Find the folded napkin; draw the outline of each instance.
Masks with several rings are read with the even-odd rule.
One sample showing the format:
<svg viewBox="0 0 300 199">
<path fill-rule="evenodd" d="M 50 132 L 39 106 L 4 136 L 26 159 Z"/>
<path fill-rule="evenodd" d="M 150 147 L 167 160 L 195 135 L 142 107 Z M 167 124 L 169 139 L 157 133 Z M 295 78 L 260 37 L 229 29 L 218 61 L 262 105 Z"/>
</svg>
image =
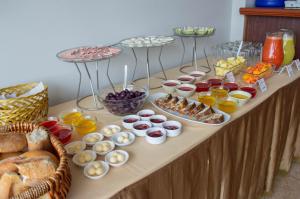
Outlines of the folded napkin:
<svg viewBox="0 0 300 199">
<path fill-rule="evenodd" d="M 16 95 L 18 94 L 14 93 L 3 95 L 5 94 L 0 95 L 0 100 L 3 100 L 13 98 L 27 97 L 33 95 L 34 95 L 44 90 L 45 88 L 44 84 L 41 81 L 40 83 L 30 90 L 23 94 L 18 96 Z"/>
</svg>

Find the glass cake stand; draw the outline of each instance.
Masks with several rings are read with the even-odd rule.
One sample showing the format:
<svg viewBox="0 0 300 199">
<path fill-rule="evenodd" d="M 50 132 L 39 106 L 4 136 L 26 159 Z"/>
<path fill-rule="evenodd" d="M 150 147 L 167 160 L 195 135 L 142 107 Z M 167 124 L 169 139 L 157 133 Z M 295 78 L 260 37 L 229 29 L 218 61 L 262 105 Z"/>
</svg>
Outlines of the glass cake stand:
<svg viewBox="0 0 300 199">
<path fill-rule="evenodd" d="M 112 54 L 99 57 L 95 57 L 90 59 L 86 58 L 67 58 L 63 57 L 63 54 L 67 52 L 73 51 L 82 48 L 87 48 L 91 47 L 92 48 L 96 46 L 85 46 L 68 49 L 61 51 L 56 55 L 58 59 L 65 62 L 74 63 L 75 66 L 79 74 L 79 80 L 77 92 L 76 103 L 77 107 L 84 110 L 89 111 L 95 111 L 103 109 L 103 105 L 98 101 L 96 92 L 99 92 L 100 88 L 99 81 L 99 66 L 100 62 L 108 61 L 107 62 L 106 77 L 108 78 L 110 85 L 111 83 L 112 88 L 114 88 L 113 84 L 109 76 L 109 73 L 110 61 L 112 57 L 116 56 L 121 53 L 121 49 L 114 46 L 115 45 L 112 45 L 108 46 L 97 46 L 100 48 L 113 48 L 117 50 L 118 52 Z M 81 94 L 82 82 L 83 75 L 82 71 L 86 71 L 87 76 L 89 80 L 89 84 L 90 90 L 92 94 L 91 95 L 83 96 L 82 98 L 80 92 Z M 96 79 L 92 76 L 87 63 L 95 63 L 96 75 Z M 87 98 L 92 97 L 93 102 L 93 106 L 89 107 L 82 105 L 83 101 L 89 99 Z M 96 90 L 95 87 L 95 81 L 96 83 Z"/>
<path fill-rule="evenodd" d="M 198 55 L 197 49 L 198 45 L 197 44 L 199 39 L 206 39 L 214 35 L 215 31 L 210 34 L 201 35 L 193 34 L 177 34 L 174 28 L 174 35 L 180 38 L 183 47 L 183 51 L 181 59 L 181 66 L 179 70 L 180 70 L 181 73 L 188 74 L 192 71 L 187 71 L 191 68 L 195 68 L 195 71 L 201 70 L 199 69 L 204 69 L 204 71 L 202 72 L 208 73 L 212 70 L 211 69 L 208 59 L 205 49 L 205 47 L 203 50 L 205 58 L 207 64 L 206 66 L 204 65 L 198 66 L 197 61 L 197 53 Z M 192 53 L 192 61 L 191 65 L 185 65 L 183 64 L 186 52 L 186 46 L 184 40 L 187 39 L 191 39 L 193 40 Z"/>
<path fill-rule="evenodd" d="M 150 68 L 149 53 L 151 48 L 155 48 L 156 47 L 160 48 L 158 59 L 164 78 L 156 77 L 152 77 L 162 80 L 167 80 L 167 78 L 162 62 L 161 57 L 163 49 L 164 46 L 171 43 L 175 40 L 173 37 L 169 36 L 142 36 L 140 37 L 134 37 L 122 40 L 119 44 L 120 45 L 125 48 L 127 48 L 131 49 L 133 55 L 135 60 L 133 76 L 132 77 L 132 83 L 136 83 L 141 80 L 147 80 L 147 85 L 149 89 L 154 89 L 159 88 L 162 86 L 161 85 L 154 87 L 150 87 L 150 81 L 151 75 Z M 144 78 L 135 79 L 135 75 L 137 67 L 137 63 L 138 59 L 137 57 L 136 50 L 138 48 L 146 48 L 146 66 L 147 76 L 148 77 Z"/>
</svg>

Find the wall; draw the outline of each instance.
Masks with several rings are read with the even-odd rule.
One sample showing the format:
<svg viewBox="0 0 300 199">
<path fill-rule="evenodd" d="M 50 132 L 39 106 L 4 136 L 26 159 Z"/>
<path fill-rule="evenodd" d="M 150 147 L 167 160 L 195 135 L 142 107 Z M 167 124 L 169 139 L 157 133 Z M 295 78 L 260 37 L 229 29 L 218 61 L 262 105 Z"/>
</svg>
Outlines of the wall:
<svg viewBox="0 0 300 199">
<path fill-rule="evenodd" d="M 233 41 L 238 40 L 242 40 L 243 38 L 244 20 L 244 16 L 242 15 L 240 15 L 239 10 L 241 7 L 254 7 L 255 3 L 255 0 L 232 0 L 232 4 L 231 19 L 231 29 L 230 40 Z"/>
<path fill-rule="evenodd" d="M 156 34 L 171 35 L 173 27 L 191 25 L 211 25 L 216 27 L 217 31 L 213 39 L 206 43 L 206 46 L 211 46 L 217 43 L 227 41 L 230 36 L 231 1 L 215 0 L 131 0 L 124 1 L 114 0 L 107 1 L 101 0 L 43 0 L 28 0 L 24 1 L 10 0 L 0 0 L 0 72 L 0 87 L 31 81 L 42 81 L 48 85 L 51 105 L 75 98 L 77 86 L 78 74 L 72 64 L 61 62 L 55 56 L 58 51 L 72 47 L 84 45 L 110 44 L 125 38 L 138 35 Z M 111 74 L 114 82 L 120 82 L 123 74 L 118 71 L 125 63 L 132 67 L 133 59 L 129 51 L 125 52 L 112 60 Z M 168 68 L 179 65 L 182 50 L 179 41 L 166 48 L 163 53 L 163 62 Z M 144 61 L 139 61 L 138 76 L 144 76 Z M 153 72 L 160 70 L 157 61 L 153 62 Z M 101 78 L 101 86 L 107 86 L 106 78 Z M 152 59 L 159 52 L 151 52 Z M 139 51 L 138 55 L 144 55 L 145 51 Z M 88 91 L 88 86 L 83 90 Z"/>
</svg>

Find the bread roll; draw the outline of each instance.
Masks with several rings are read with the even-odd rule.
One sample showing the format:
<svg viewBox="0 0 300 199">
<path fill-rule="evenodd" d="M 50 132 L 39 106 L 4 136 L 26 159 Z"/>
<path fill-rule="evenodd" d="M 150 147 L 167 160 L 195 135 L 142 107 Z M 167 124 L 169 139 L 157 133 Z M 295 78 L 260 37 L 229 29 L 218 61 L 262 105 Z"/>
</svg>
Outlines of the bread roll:
<svg viewBox="0 0 300 199">
<path fill-rule="evenodd" d="M 29 183 L 34 182 L 50 176 L 54 174 L 59 163 L 56 157 L 52 154 L 46 151 L 31 151 L 25 153 L 21 155 L 22 159 L 27 160 L 16 164 L 18 171 L 23 178 L 25 179 L 25 183 Z"/>
<path fill-rule="evenodd" d="M 59 163 L 59 162 L 56 156 L 53 154 L 47 151 L 41 150 L 37 150 L 35 151 L 30 151 L 26 152 L 19 156 L 22 159 L 29 161 L 33 160 L 37 159 L 35 160 L 44 159 L 48 159 L 50 158 L 57 166 Z"/>
<path fill-rule="evenodd" d="M 50 150 L 51 146 L 49 138 L 47 131 L 46 131 L 41 127 L 35 129 L 30 133 L 26 134 L 26 136 L 28 144 L 28 149 L 29 151 L 36 150 Z"/>
<path fill-rule="evenodd" d="M 22 154 L 22 152 L 14 152 L 10 153 L 4 153 L 0 154 L 0 161 L 5 159 L 18 156 Z"/>
<path fill-rule="evenodd" d="M 10 175 L 7 173 L 6 173 L 2 175 L 0 181 L 0 199 L 8 199 L 10 195 L 10 190 L 12 185 L 12 181 Z"/>
<path fill-rule="evenodd" d="M 16 168 L 15 162 L 18 161 L 19 157 L 17 155 L 16 157 L 12 157 L 4 159 L 5 160 L 0 161 L 0 178 L 4 173 L 11 172 L 16 172 L 17 170 L 17 166 Z"/>
<path fill-rule="evenodd" d="M 4 153 L 19 152 L 24 151 L 27 147 L 27 143 L 25 135 L 20 133 L 12 133 L 8 134 L 0 134 L 0 153 Z"/>
</svg>

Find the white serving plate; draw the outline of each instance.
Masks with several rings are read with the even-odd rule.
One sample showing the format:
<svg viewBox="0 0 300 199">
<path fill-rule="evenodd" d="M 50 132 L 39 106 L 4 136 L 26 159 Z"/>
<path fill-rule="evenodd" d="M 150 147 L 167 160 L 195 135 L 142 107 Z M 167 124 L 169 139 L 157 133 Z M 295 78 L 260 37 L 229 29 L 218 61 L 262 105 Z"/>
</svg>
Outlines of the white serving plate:
<svg viewBox="0 0 300 199">
<path fill-rule="evenodd" d="M 216 113 L 220 113 L 224 115 L 224 122 L 217 124 L 212 124 L 206 123 L 196 120 L 194 120 L 190 118 L 187 116 L 182 115 L 174 111 L 169 110 L 165 110 L 161 108 L 155 104 L 155 100 L 160 99 L 158 98 L 164 97 L 169 94 L 159 92 L 154 94 L 153 94 L 148 98 L 150 102 L 151 102 L 154 107 L 163 112 L 172 116 L 174 116 L 181 119 L 191 122 L 204 125 L 217 126 L 224 124 L 230 120 L 231 116 L 228 114 L 224 112 L 219 110 L 220 109 L 213 108 L 213 109 Z M 189 103 L 194 102 L 198 105 L 199 103 L 198 101 L 190 99 L 188 99 L 188 101 Z M 182 99 L 182 97 L 179 97 L 179 99 Z"/>
</svg>

